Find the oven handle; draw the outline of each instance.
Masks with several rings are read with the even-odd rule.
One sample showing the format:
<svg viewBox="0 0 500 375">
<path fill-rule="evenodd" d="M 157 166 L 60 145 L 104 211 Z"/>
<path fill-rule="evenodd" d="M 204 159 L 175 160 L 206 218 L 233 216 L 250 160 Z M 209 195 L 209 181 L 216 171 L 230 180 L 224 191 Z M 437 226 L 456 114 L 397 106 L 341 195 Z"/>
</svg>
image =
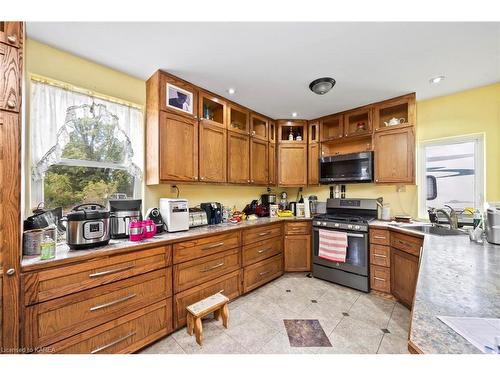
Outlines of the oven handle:
<svg viewBox="0 0 500 375">
<path fill-rule="evenodd" d="M 348 237 L 364 238 L 364 237 L 368 235 L 366 234 L 362 234 L 352 233 L 341 231 L 342 233 L 346 233 Z M 319 231 L 319 228 L 313 228 L 314 231 Z"/>
</svg>

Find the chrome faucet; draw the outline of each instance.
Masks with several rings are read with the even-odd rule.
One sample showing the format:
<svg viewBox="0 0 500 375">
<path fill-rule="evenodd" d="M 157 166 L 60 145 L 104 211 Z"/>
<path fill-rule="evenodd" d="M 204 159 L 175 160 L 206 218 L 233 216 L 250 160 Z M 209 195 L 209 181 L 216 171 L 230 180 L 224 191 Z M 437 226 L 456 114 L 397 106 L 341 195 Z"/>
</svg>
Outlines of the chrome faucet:
<svg viewBox="0 0 500 375">
<path fill-rule="evenodd" d="M 453 208 L 448 205 L 445 205 L 445 207 L 449 208 L 450 212 L 449 213 L 443 208 L 437 209 L 436 212 L 441 212 L 446 218 L 450 226 L 450 229 L 458 229 L 458 216 L 456 212 Z"/>
</svg>

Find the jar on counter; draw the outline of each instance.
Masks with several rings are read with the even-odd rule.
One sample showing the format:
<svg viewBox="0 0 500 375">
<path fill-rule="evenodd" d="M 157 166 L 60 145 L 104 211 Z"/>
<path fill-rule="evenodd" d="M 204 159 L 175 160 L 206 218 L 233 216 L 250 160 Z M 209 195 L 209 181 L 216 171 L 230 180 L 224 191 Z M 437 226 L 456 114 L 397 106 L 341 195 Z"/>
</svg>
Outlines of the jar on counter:
<svg viewBox="0 0 500 375">
<path fill-rule="evenodd" d="M 40 258 L 41 260 L 45 260 L 54 259 L 55 257 L 55 253 L 56 243 L 53 238 L 52 238 L 48 235 L 46 235 L 41 244 L 41 254 Z"/>
</svg>

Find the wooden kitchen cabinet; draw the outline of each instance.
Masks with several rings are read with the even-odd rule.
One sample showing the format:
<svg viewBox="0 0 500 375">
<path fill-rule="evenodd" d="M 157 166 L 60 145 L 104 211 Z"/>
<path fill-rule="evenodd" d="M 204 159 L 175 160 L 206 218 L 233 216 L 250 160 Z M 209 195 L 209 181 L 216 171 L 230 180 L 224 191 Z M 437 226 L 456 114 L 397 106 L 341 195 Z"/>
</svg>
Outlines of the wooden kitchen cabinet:
<svg viewBox="0 0 500 375">
<path fill-rule="evenodd" d="M 268 130 L 268 119 L 264 117 L 252 112 L 250 117 L 251 133 L 250 133 L 252 137 L 256 138 L 261 140 L 268 141 L 268 135 L 269 137 Z"/>
<path fill-rule="evenodd" d="M 391 130 L 386 130 L 382 132 L 376 132 L 374 136 L 375 166 L 375 183 L 405 183 L 412 184 L 415 180 L 415 139 L 413 126 L 408 126 Z"/>
<path fill-rule="evenodd" d="M 323 118 L 320 122 L 320 137 L 321 141 L 329 141 L 343 138 L 344 134 L 344 119 L 342 114 L 338 115 L 334 115 Z"/>
<path fill-rule="evenodd" d="M 291 187 L 298 186 L 303 186 L 307 185 L 307 144 L 278 144 L 278 182 L 279 186 Z"/>
<path fill-rule="evenodd" d="M 391 292 L 402 304 L 411 309 L 416 286 L 419 264 L 419 258 L 415 256 L 395 248 L 391 248 Z"/>
<path fill-rule="evenodd" d="M 21 22 L 16 22 L 0 21 L 0 42 L 14 47 L 18 47 L 21 45 L 22 33 L 22 26 Z"/>
<path fill-rule="evenodd" d="M 203 114 L 198 112 L 198 89 L 193 85 L 181 79 L 161 71 L 157 71 L 147 82 L 147 97 L 148 103 L 156 109 L 159 109 L 197 120 Z"/>
<path fill-rule="evenodd" d="M 416 102 L 415 93 L 410 94 L 382 102 L 375 105 L 373 110 L 374 118 L 373 122 L 375 131 L 394 129 L 402 126 L 409 125 L 416 126 Z M 391 119 L 399 120 L 396 125 L 389 125 Z"/>
<path fill-rule="evenodd" d="M 258 185 L 266 185 L 269 183 L 268 164 L 268 142 L 251 136 L 250 143 L 250 183 Z"/>
<path fill-rule="evenodd" d="M 16 112 L 19 112 L 20 104 L 20 99 L 21 81 L 20 79 L 21 63 L 18 49 L 4 44 L 0 44 L 0 110 L 4 110 Z"/>
<path fill-rule="evenodd" d="M 308 174 L 308 182 L 307 180 L 308 185 L 319 185 L 319 169 L 320 147 L 319 143 L 308 144 L 308 166 L 307 170 Z"/>
<path fill-rule="evenodd" d="M 311 235 L 285 235 L 284 244 L 284 266 L 285 272 L 294 272 L 299 271 L 303 272 L 311 270 Z"/>
<path fill-rule="evenodd" d="M 160 168 L 159 172 L 161 181 L 198 181 L 198 121 L 173 114 L 162 112 L 160 117 L 159 141 L 162 146 L 160 148 Z"/>
<path fill-rule="evenodd" d="M 203 182 L 226 182 L 227 154 L 227 133 L 226 129 L 207 121 L 201 121 L 199 128 L 199 179 Z"/>
<path fill-rule="evenodd" d="M 275 143 L 268 142 L 268 147 L 268 176 L 269 180 L 268 184 L 269 186 L 276 185 L 276 147 Z"/>
<path fill-rule="evenodd" d="M 344 137 L 364 136 L 372 134 L 372 107 L 364 107 L 347 112 L 343 114 L 344 121 Z"/>
<path fill-rule="evenodd" d="M 2 275 L 0 273 L 0 348 L 3 348 L 3 321 L 2 317 L 3 307 L 3 301 L 2 297 L 3 291 L 3 287 L 2 283 L 3 279 Z M 1 264 L 1 256 L 0 258 L 0 266 Z M 0 268 L 1 270 L 1 266 Z"/>
<path fill-rule="evenodd" d="M 226 102 L 221 98 L 207 92 L 203 91 L 199 91 L 198 97 L 199 103 L 198 111 L 200 123 L 225 128 L 227 127 L 227 109 Z"/>
<path fill-rule="evenodd" d="M 250 112 L 246 109 L 242 107 L 236 105 L 230 102 L 227 106 L 227 129 L 234 132 L 243 134 L 248 135 L 250 132 Z"/>
<path fill-rule="evenodd" d="M 248 135 L 228 131 L 227 138 L 227 180 L 229 183 L 244 184 L 250 183 L 250 139 Z"/>
</svg>

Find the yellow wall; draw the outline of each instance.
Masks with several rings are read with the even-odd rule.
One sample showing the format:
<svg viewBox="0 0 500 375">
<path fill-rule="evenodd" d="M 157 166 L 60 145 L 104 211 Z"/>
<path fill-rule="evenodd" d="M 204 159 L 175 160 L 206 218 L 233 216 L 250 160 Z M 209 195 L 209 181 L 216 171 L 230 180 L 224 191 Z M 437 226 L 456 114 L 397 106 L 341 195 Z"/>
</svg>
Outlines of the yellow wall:
<svg viewBox="0 0 500 375">
<path fill-rule="evenodd" d="M 487 200 L 500 200 L 500 175 L 497 164 L 500 160 L 500 83 L 446 96 L 417 102 L 417 140 L 425 140 L 456 135 L 484 132 L 486 136 L 487 176 Z M 145 82 L 141 80 L 37 42 L 28 38 L 26 50 L 26 68 L 28 73 L 38 74 L 111 96 L 143 105 L 145 104 Z M 191 206 L 206 201 L 218 201 L 226 205 L 242 208 L 253 199 L 257 198 L 267 190 L 261 187 L 222 186 L 212 185 L 179 185 L 181 196 L 188 199 Z M 380 186 L 372 184 L 362 184 L 347 186 L 347 197 L 371 198 L 384 197 L 384 202 L 390 203 L 392 214 L 404 214 L 417 215 L 417 186 L 405 186 L 405 191 L 397 192 L 395 186 Z M 174 197 L 168 184 L 144 188 L 144 208 L 156 206 L 160 197 Z M 328 187 L 304 188 L 304 197 L 314 193 L 321 200 L 327 199 L 329 192 Z M 291 200 L 295 200 L 297 189 L 286 189 Z M 284 189 L 274 189 L 278 193 Z"/>
</svg>

